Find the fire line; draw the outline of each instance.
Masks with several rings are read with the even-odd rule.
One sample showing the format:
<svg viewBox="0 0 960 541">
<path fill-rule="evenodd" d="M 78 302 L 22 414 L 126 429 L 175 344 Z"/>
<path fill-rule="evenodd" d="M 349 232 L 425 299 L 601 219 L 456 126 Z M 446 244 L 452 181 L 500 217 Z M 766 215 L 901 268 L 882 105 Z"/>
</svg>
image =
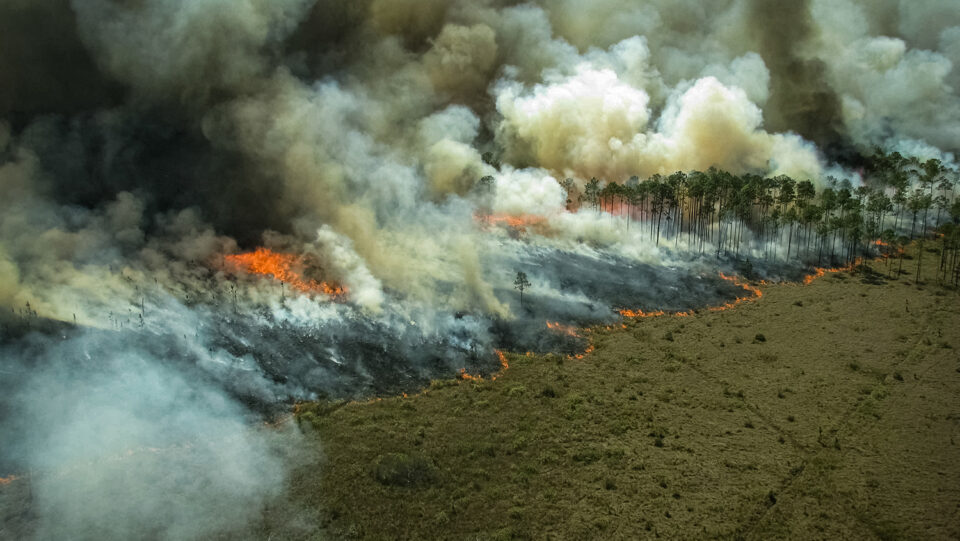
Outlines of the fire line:
<svg viewBox="0 0 960 541">
<path fill-rule="evenodd" d="M 298 255 L 274 252 L 266 248 L 259 248 L 253 252 L 225 256 L 226 261 L 252 274 L 265 275 L 271 276 L 275 279 L 288 284 L 293 288 L 304 293 L 322 294 L 332 297 L 339 297 L 348 293 L 345 287 L 333 285 L 302 276 L 300 270 L 306 266 L 304 258 Z"/>
</svg>

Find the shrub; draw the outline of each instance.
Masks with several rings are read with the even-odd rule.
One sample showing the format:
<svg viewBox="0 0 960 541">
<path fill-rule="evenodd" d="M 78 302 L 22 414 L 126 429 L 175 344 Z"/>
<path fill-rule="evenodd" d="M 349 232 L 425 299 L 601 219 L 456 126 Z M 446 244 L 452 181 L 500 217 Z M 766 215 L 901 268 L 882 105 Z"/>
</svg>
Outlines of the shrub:
<svg viewBox="0 0 960 541">
<path fill-rule="evenodd" d="M 546 386 L 540 393 L 541 397 L 549 398 L 553 398 L 557 397 L 557 393 L 554 388 L 550 386 Z"/>
<path fill-rule="evenodd" d="M 757 343 L 762 343 L 766 342 L 766 340 L 765 336 L 761 333 L 757 333 L 754 338 L 754 342 Z"/>
<path fill-rule="evenodd" d="M 414 487 L 431 483 L 437 479 L 437 468 L 423 456 L 400 453 L 391 453 L 378 457 L 374 470 L 374 477 L 379 483 L 389 486 Z"/>
</svg>

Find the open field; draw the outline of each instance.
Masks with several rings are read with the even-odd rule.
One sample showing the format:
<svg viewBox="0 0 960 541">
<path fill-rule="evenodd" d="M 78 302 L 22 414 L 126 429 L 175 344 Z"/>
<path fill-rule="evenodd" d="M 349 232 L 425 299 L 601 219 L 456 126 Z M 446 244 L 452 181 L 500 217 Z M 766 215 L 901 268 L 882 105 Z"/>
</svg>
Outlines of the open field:
<svg viewBox="0 0 960 541">
<path fill-rule="evenodd" d="M 302 405 L 301 425 L 312 427 L 326 458 L 298 470 L 290 495 L 308 508 L 319 509 L 331 537 L 382 539 L 636 538 L 947 539 L 960 537 L 960 302 L 956 292 L 912 284 L 912 273 L 895 282 L 845 273 L 830 273 L 809 285 L 766 285 L 762 298 L 732 310 L 624 321 L 626 328 L 592 330 L 595 351 L 581 360 L 552 356 L 508 355 L 510 367 L 495 381 L 437 382 L 423 395 L 364 403 Z M 269 517 L 263 529 L 279 525 Z"/>
</svg>

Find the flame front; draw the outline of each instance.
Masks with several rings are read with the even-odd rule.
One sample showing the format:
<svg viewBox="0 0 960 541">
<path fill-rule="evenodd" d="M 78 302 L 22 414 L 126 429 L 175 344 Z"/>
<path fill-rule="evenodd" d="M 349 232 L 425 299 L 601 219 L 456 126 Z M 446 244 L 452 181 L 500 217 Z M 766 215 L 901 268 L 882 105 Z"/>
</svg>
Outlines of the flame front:
<svg viewBox="0 0 960 541">
<path fill-rule="evenodd" d="M 574 358 L 580 360 L 584 359 L 587 356 L 595 350 L 595 349 L 594 345 L 590 344 L 584 351 L 583 353 L 575 355 Z"/>
<path fill-rule="evenodd" d="M 484 215 L 477 216 L 478 220 L 491 224 L 500 225 L 505 225 L 518 230 L 524 230 L 528 227 L 543 225 L 546 221 L 546 217 L 535 215 L 518 215 L 496 214 Z"/>
<path fill-rule="evenodd" d="M 577 338 L 581 338 L 577 328 L 572 326 L 564 325 L 558 322 L 553 322 L 547 321 L 546 326 L 551 330 Z"/>
<path fill-rule="evenodd" d="M 815 268 L 813 274 L 805 276 L 803 281 L 804 285 L 809 285 L 815 280 L 822 277 L 827 273 L 835 273 L 851 271 L 862 263 L 862 258 L 857 258 L 855 261 L 844 267 L 826 269 L 824 268 Z"/>
<path fill-rule="evenodd" d="M 507 370 L 509 369 L 509 363 L 505 354 L 500 350 L 494 350 L 500 362 L 501 368 L 499 372 L 490 377 L 491 381 L 495 380 Z M 467 381 L 482 381 L 484 380 L 483 376 L 477 375 L 472 375 L 466 372 L 466 368 L 461 368 L 459 374 L 459 379 Z M 529 356 L 532 354 L 528 352 L 527 355 Z"/>
<path fill-rule="evenodd" d="M 335 286 L 304 277 L 299 270 L 305 267 L 304 257 L 292 254 L 278 253 L 265 248 L 259 248 L 255 251 L 241 254 L 225 256 L 227 261 L 249 273 L 272 276 L 276 279 L 288 284 L 293 288 L 305 293 L 320 293 L 333 297 L 344 296 L 347 292 L 346 288 L 339 286 Z"/>
<path fill-rule="evenodd" d="M 741 282 L 736 276 L 728 276 L 721 272 L 718 276 L 723 280 L 729 282 L 740 287 L 752 295 L 745 297 L 738 297 L 734 300 L 719 306 L 707 307 L 711 311 L 722 311 L 731 309 L 744 302 L 756 300 L 763 296 L 763 292 L 760 288 L 745 282 Z M 622 317 L 633 319 L 659 317 L 667 315 L 671 315 L 675 317 L 689 317 L 694 315 L 696 311 L 666 312 L 662 310 L 647 312 L 640 310 L 623 309 L 618 311 Z"/>
</svg>

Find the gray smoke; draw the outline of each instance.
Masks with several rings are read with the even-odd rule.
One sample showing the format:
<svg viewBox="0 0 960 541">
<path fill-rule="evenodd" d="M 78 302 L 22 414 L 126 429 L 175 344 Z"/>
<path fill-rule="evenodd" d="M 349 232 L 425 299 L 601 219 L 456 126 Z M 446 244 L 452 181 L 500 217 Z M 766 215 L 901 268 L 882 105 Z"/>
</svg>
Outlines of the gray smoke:
<svg viewBox="0 0 960 541">
<path fill-rule="evenodd" d="M 65 330 L 66 335 L 53 339 L 34 337 L 2 349 L 5 388 L 9 390 L 0 411 L 0 431 L 4 438 L 3 467 L 24 477 L 3 488 L 6 511 L 17 518 L 4 524 L 6 534 L 18 538 L 59 539 L 90 539 L 146 537 L 168 539 L 193 539 L 239 528 L 256 519 L 263 505 L 278 497 L 283 490 L 288 460 L 283 450 L 297 447 L 293 432 L 251 428 L 250 415 L 224 396 L 221 388 L 193 369 L 173 366 L 149 353 L 169 355 L 168 351 L 147 352 L 145 348 L 110 332 Z"/>
<path fill-rule="evenodd" d="M 567 212 L 566 178 L 578 194 L 592 176 L 608 181 L 716 167 L 739 173 L 790 176 L 823 185 L 829 175 L 860 182 L 858 173 L 830 160 L 882 149 L 952 163 L 960 140 L 960 11 L 949 1 L 811 0 L 786 4 L 762 0 L 682 1 L 332 0 L 9 0 L 0 5 L 0 293 L 3 385 L 18 390 L 2 400 L 0 476 L 27 473 L 34 500 L 19 527 L 42 538 L 203 537 L 253 518 L 282 491 L 288 458 L 276 454 L 278 433 L 255 426 L 300 399 L 364 397 L 413 389 L 436 377 L 497 371 L 494 348 L 575 353 L 584 342 L 545 330 L 546 320 L 575 325 L 615 321 L 617 309 L 685 310 L 727 300 L 743 292 L 716 277 L 717 264 L 697 257 L 715 250 L 682 235 L 660 244 L 619 217 L 589 211 Z M 306 275 L 348 288 L 346 296 L 308 295 L 269 277 L 251 275 L 228 263 L 229 255 L 263 246 L 298 258 Z M 755 260 L 771 250 L 746 234 L 744 254 Z M 532 281 L 522 304 L 512 284 L 518 270 Z M 754 272 L 782 275 L 782 269 L 756 267 Z"/>
</svg>

